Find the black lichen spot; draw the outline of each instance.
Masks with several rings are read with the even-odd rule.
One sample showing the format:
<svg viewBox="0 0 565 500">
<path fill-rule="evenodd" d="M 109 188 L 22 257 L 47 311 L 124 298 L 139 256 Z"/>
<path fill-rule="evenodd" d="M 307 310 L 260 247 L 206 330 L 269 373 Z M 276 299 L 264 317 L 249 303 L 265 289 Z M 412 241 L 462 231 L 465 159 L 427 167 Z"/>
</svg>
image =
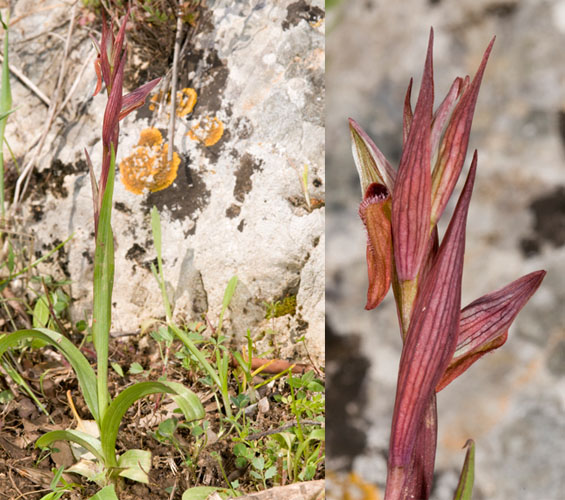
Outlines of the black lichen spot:
<svg viewBox="0 0 565 500">
<path fill-rule="evenodd" d="M 337 335 L 326 320 L 326 344 L 328 364 L 327 395 L 327 451 L 333 458 L 342 457 L 344 470 L 350 470 L 353 459 L 364 451 L 367 441 L 366 434 L 355 421 L 362 415 L 363 408 L 366 404 L 367 399 L 364 381 L 369 368 L 369 361 L 360 352 L 359 336 L 349 335 L 345 336 Z M 353 415 L 350 407 L 354 408 Z"/>
<path fill-rule="evenodd" d="M 82 255 L 82 257 L 86 259 L 89 264 L 92 265 L 93 263 L 93 257 L 90 251 L 86 250 L 84 250 L 81 255 Z"/>
<path fill-rule="evenodd" d="M 52 193 L 55 198 L 67 198 L 69 195 L 68 191 L 64 184 L 66 176 L 85 172 L 88 170 L 86 162 L 82 160 L 77 161 L 75 165 L 71 163 L 66 164 L 58 159 L 54 159 L 49 167 L 41 171 L 34 171 L 31 182 L 33 194 L 33 199 L 40 199 L 46 196 L 48 190 Z"/>
<path fill-rule="evenodd" d="M 29 208 L 31 208 L 32 216 L 34 222 L 40 222 L 42 219 L 44 215 L 44 210 L 43 205 L 39 204 L 40 205 L 33 205 Z"/>
<path fill-rule="evenodd" d="M 65 276 L 65 277 L 70 278 L 69 265 L 69 256 L 65 246 L 61 246 L 55 254 L 46 259 L 47 262 L 53 262 L 54 258 L 56 260 Z M 63 242 L 59 238 L 55 238 L 50 244 L 43 244 L 42 247 L 44 250 L 49 251 L 53 249 Z"/>
<path fill-rule="evenodd" d="M 126 259 L 131 260 L 139 261 L 146 253 L 146 250 L 137 243 L 134 243 L 132 247 L 126 252 Z"/>
<path fill-rule="evenodd" d="M 157 269 L 158 267 L 158 260 L 156 256 L 153 260 L 148 261 L 141 263 L 142 267 L 151 272 L 152 268 L 151 264 L 153 264 L 154 268 Z M 162 261 L 163 265 L 165 264 L 165 260 L 163 259 Z"/>
<path fill-rule="evenodd" d="M 291 4 L 287 8 L 287 15 L 282 24 L 282 28 L 286 31 L 292 26 L 297 26 L 302 19 L 309 23 L 316 23 L 324 18 L 324 10 L 316 6 L 311 6 L 304 0 L 300 0 Z"/>
<path fill-rule="evenodd" d="M 522 239 L 521 244 L 522 250 L 526 257 L 533 255 L 539 251 L 540 243 L 545 241 L 550 243 L 556 247 L 562 247 L 565 243 L 565 186 L 558 186 L 555 190 L 542 196 L 535 200 L 530 205 L 530 209 L 534 215 L 534 235 L 527 238 Z"/>
<path fill-rule="evenodd" d="M 223 109 L 223 94 L 229 74 L 228 68 L 225 62 L 220 59 L 216 50 L 212 49 L 200 50 L 196 49 L 190 51 L 187 62 L 187 75 L 193 70 L 196 74 L 195 80 L 205 82 L 202 86 L 196 89 L 198 95 L 197 112 L 199 116 L 203 116 L 216 113 L 218 110 Z M 188 80 L 185 85 L 188 86 Z"/>
<path fill-rule="evenodd" d="M 196 222 L 197 216 L 209 203 L 210 193 L 200 173 L 190 168 L 187 159 L 182 157 L 181 162 L 176 179 L 171 186 L 163 190 L 148 194 L 143 203 L 147 213 L 148 213 L 154 205 L 161 213 L 166 206 L 173 220 L 184 220 L 189 219 Z M 196 228 L 196 223 L 191 229 L 187 231 L 186 235 L 193 234 Z"/>
<path fill-rule="evenodd" d="M 126 206 L 123 202 L 115 202 L 114 204 L 114 208 L 119 211 L 126 214 L 130 214 L 132 213 L 131 209 Z"/>
<path fill-rule="evenodd" d="M 237 228 L 239 232 L 243 232 L 244 227 L 246 223 L 244 219 L 242 219 L 238 225 Z"/>
<path fill-rule="evenodd" d="M 235 174 L 236 180 L 233 193 L 236 200 L 240 202 L 244 202 L 245 196 L 252 190 L 252 182 L 251 177 L 255 171 L 262 171 L 261 165 L 263 164 L 263 160 L 258 159 L 246 152 L 240 159 L 240 162 L 237 170 Z"/>
<path fill-rule="evenodd" d="M 238 138 L 242 140 L 247 139 L 253 134 L 254 128 L 250 120 L 246 117 L 237 117 L 234 128 Z"/>
<path fill-rule="evenodd" d="M 228 218 L 233 219 L 237 217 L 240 213 L 241 212 L 241 208 L 240 206 L 236 204 L 232 204 L 227 208 L 225 213 Z"/>
</svg>

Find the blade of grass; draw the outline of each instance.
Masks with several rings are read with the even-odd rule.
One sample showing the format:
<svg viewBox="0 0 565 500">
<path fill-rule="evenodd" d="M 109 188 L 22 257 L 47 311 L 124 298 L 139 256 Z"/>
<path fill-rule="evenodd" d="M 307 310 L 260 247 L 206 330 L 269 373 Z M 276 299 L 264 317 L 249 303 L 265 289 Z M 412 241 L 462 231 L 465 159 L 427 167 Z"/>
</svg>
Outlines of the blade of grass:
<svg viewBox="0 0 565 500">
<path fill-rule="evenodd" d="M 223 320 L 224 315 L 232 299 L 236 289 L 238 280 L 237 276 L 233 276 L 228 283 L 225 291 L 223 300 L 222 304 L 222 308 L 219 319 L 218 325 L 216 330 L 219 336 L 219 331 L 221 331 Z"/>
<path fill-rule="evenodd" d="M 37 397 L 33 392 L 25 380 L 15 368 L 9 363 L 3 359 L 0 362 L 2 366 L 6 372 L 18 386 L 20 386 L 23 391 L 27 393 L 29 397 L 33 400 L 37 407 L 53 422 L 50 417 L 50 415 L 46 408 L 44 407 Z"/>
<path fill-rule="evenodd" d="M 7 123 L 7 119 L 12 106 L 12 99 L 10 83 L 10 74 L 8 57 L 9 39 L 9 8 L 6 14 L 6 20 L 5 23 L 0 14 L 0 21 L 5 31 L 3 49 L 4 55 L 2 65 L 2 71 L 0 97 L 0 114 L 4 115 L 0 119 L 0 214 L 4 219 L 5 215 L 4 184 L 4 156 L 3 151 L 5 127 Z"/>
<path fill-rule="evenodd" d="M 154 205 L 151 211 L 151 222 L 154 244 L 157 255 L 157 264 L 158 270 L 154 270 L 154 266 L 152 263 L 152 271 L 158 282 L 161 292 L 167 320 L 171 320 L 172 316 L 172 312 L 166 288 L 166 284 L 164 278 L 162 259 L 162 236 L 160 218 L 157 208 Z"/>
<path fill-rule="evenodd" d="M 43 261 L 50 257 L 61 248 L 74 237 L 74 233 L 46 254 L 39 258 L 31 264 L 27 266 L 23 269 L 18 272 L 11 275 L 10 277 L 0 281 L 0 287 L 11 280 L 21 275 L 26 273 L 35 267 Z"/>
<path fill-rule="evenodd" d="M 458 486 L 453 500 L 472 500 L 472 492 L 474 481 L 474 467 L 475 445 L 473 440 L 469 439 L 465 445 L 467 447 L 467 451 Z"/>
<path fill-rule="evenodd" d="M 189 336 L 174 324 L 170 321 L 169 326 L 175 334 L 196 358 L 201 365 L 219 389 L 222 389 L 222 382 L 217 372 L 210 364 L 200 350 L 196 346 Z M 223 403 L 225 408 L 226 415 L 230 418 L 232 417 L 231 404 L 228 393 L 221 390 Z"/>
</svg>

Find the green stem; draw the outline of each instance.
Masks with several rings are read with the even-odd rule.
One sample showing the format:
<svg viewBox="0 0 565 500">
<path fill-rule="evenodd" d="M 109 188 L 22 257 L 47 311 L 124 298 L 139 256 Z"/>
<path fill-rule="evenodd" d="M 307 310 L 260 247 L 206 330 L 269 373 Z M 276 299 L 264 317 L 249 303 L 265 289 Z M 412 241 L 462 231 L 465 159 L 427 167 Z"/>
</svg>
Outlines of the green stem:
<svg viewBox="0 0 565 500">
<path fill-rule="evenodd" d="M 112 294 L 114 275 L 114 248 L 111 224 L 111 216 L 115 166 L 115 152 L 112 146 L 110 168 L 99 214 L 98 229 L 96 237 L 96 244 L 94 270 L 93 323 L 92 327 L 94 347 L 97 353 L 97 392 L 100 417 L 102 422 L 110 400 L 108 388 L 108 346 L 111 321 Z"/>
</svg>

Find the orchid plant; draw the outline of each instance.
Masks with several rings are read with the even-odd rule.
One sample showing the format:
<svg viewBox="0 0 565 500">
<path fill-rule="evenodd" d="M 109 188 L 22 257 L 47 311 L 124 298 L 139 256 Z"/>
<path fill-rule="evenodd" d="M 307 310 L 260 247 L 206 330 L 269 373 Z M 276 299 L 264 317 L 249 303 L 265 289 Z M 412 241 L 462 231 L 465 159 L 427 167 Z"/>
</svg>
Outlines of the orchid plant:
<svg viewBox="0 0 565 500">
<path fill-rule="evenodd" d="M 86 462 L 82 460 L 71 469 L 105 486 L 99 493 L 99 498 L 117 499 L 114 487 L 120 476 L 148 483 L 147 473 L 151 466 L 151 455 L 149 451 L 139 450 L 129 450 L 117 457 L 115 446 L 121 420 L 131 405 L 144 396 L 156 393 L 169 393 L 189 421 L 204 418 L 204 409 L 198 397 L 191 391 L 179 383 L 168 381 L 146 381 L 130 386 L 112 399 L 108 389 L 108 347 L 111 322 L 111 310 L 114 275 L 114 245 L 111 224 L 111 216 L 115 168 L 115 157 L 118 146 L 119 121 L 144 103 L 147 96 L 160 79 L 154 80 L 123 96 L 123 77 L 127 51 L 125 40 L 127 14 L 121 24 L 116 37 L 113 32 L 111 26 L 103 16 L 101 43 L 95 42 L 99 54 L 95 66 L 98 82 L 95 92 L 97 94 L 105 82 L 108 98 L 103 120 L 102 137 L 103 150 L 101 174 L 97 182 L 91 160 L 85 150 L 91 177 L 94 209 L 95 243 L 92 335 L 97 357 L 97 369 L 96 374 L 86 358 L 72 342 L 58 332 L 43 328 L 17 331 L 0 339 L 0 356 L 8 349 L 15 346 L 23 339 L 38 339 L 58 349 L 68 360 L 74 369 L 87 406 L 95 421 L 99 437 L 94 436 L 79 425 L 77 429 L 59 430 L 46 433 L 37 440 L 36 446 L 44 448 L 56 441 L 67 441 L 78 444 L 94 456 L 95 461 Z"/>
<path fill-rule="evenodd" d="M 434 112 L 434 90 L 432 57 L 433 33 L 431 29 L 419 96 L 414 111 L 411 105 L 411 79 L 405 99 L 403 118 L 403 148 L 398 169 L 394 169 L 369 137 L 354 120 L 350 119 L 353 155 L 360 177 L 363 198 L 358 211 L 368 234 L 366 254 L 369 282 L 366 309 L 372 309 L 379 305 L 392 285 L 403 342 L 391 431 L 385 500 L 428 499 L 431 490 L 437 441 L 436 394 L 485 354 L 503 345 L 507 339 L 509 327 L 518 313 L 541 284 L 545 271 L 532 272 L 496 291 L 483 296 L 461 310 L 461 292 L 466 222 L 477 166 L 477 151 L 473 156 L 467 178 L 446 231 L 440 244 L 437 223 L 444 211 L 462 171 L 468 147 L 471 124 L 481 82 L 495 38 L 489 44 L 474 78 L 456 78 L 443 101 Z M 470 440 L 455 499 L 470 499 L 473 483 L 474 443 Z"/>
</svg>

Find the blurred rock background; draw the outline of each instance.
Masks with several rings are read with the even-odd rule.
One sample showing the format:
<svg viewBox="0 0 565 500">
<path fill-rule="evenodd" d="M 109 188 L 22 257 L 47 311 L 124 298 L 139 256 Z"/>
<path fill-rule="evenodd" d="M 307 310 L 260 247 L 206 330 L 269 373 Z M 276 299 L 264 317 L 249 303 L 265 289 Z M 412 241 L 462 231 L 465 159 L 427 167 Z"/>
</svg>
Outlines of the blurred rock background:
<svg viewBox="0 0 565 500">
<path fill-rule="evenodd" d="M 506 500 L 510 498 L 556 500 L 563 498 L 565 455 L 565 287 L 565 63 L 565 1 L 513 0 L 407 0 L 399 3 L 382 0 L 343 0 L 328 2 L 327 51 L 326 167 L 329 196 L 326 223 L 327 246 L 326 261 L 328 393 L 328 470 L 343 472 L 352 470 L 383 488 L 386 475 L 386 458 L 401 343 L 391 293 L 377 311 L 364 311 L 366 293 L 365 234 L 356 211 L 362 194 L 351 155 L 347 118 L 355 117 L 393 164 L 398 165 L 402 136 L 402 104 L 409 79 L 413 76 L 417 96 L 430 26 L 435 30 L 434 62 L 436 106 L 456 76 L 473 75 L 493 34 L 497 37 L 479 95 L 469 150 L 478 149 L 478 174 L 469 216 L 462 305 L 531 271 L 545 268 L 548 273 L 538 292 L 519 315 L 503 348 L 484 358 L 438 396 L 440 430 L 433 499 L 452 498 L 464 456 L 462 447 L 469 436 L 477 440 L 475 500 Z"/>
</svg>

